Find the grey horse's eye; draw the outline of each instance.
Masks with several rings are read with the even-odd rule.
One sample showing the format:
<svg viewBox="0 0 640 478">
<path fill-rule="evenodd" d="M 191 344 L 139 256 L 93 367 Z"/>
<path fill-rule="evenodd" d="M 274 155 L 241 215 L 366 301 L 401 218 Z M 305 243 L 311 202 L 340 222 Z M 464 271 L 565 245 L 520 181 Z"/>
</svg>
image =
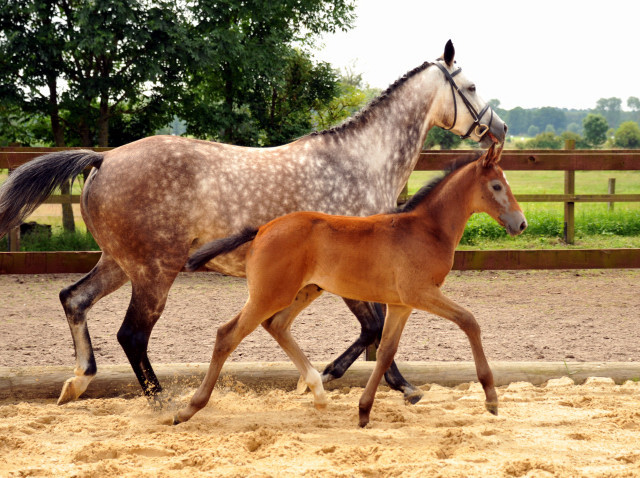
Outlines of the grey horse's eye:
<svg viewBox="0 0 640 478">
<path fill-rule="evenodd" d="M 474 85 L 472 85 L 468 87 L 468 90 L 473 93 L 476 91 L 476 86 Z"/>
</svg>

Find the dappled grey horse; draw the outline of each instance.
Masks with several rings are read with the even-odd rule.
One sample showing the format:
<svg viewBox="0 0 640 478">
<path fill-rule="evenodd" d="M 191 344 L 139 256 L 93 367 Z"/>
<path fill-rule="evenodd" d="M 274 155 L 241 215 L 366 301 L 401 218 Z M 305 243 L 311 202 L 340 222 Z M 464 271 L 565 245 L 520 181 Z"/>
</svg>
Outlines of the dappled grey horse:
<svg viewBox="0 0 640 478">
<path fill-rule="evenodd" d="M 93 166 L 82 193 L 81 208 L 84 221 L 103 252 L 98 263 L 85 277 L 61 291 L 60 298 L 69 323 L 76 354 L 75 376 L 65 381 L 58 404 L 78 399 L 98 371 L 87 326 L 87 312 L 99 300 L 131 280 L 133 296 L 117 336 L 146 396 L 155 396 L 162 390 L 147 355 L 150 334 L 163 309 L 171 286 L 190 253 L 211 240 L 235 234 L 243 227 L 260 225 L 289 212 L 307 210 L 342 215 L 366 216 L 392 209 L 417 160 L 428 130 L 436 125 L 485 144 L 505 139 L 506 125 L 476 94 L 475 85 L 454 65 L 454 48 L 449 40 L 441 60 L 424 64 L 406 74 L 354 117 L 339 126 L 275 148 L 248 148 L 178 137 L 156 136 L 140 140 L 103 153 L 88 151 L 56 152 L 36 159 L 15 170 L 0 189 L 0 237 L 17 225 L 64 181 Z M 379 306 L 344 298 L 361 323 L 362 333 L 349 349 L 324 370 L 323 381 L 339 378 L 368 345 L 380 338 L 383 319 Z M 237 276 L 245 275 L 245 247 L 214 259 L 206 265 L 210 269 Z M 301 296 L 288 308 L 280 312 L 289 318 L 265 322 L 265 329 L 279 341 L 289 331 L 268 324 L 289 324 L 309 299 Z M 405 381 L 393 363 L 385 377 L 393 388 L 403 391 L 406 399 L 414 403 L 422 397 L 420 391 Z"/>
</svg>

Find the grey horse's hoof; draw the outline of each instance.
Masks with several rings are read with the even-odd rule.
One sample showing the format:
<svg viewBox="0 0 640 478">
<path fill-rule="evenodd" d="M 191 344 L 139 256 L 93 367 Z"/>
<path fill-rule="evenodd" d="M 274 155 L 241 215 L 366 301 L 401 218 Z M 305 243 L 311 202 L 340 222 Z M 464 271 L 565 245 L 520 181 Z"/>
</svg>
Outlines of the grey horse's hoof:
<svg viewBox="0 0 640 478">
<path fill-rule="evenodd" d="M 406 403 L 413 405 L 417 404 L 421 399 L 423 397 L 423 393 L 421 390 L 417 389 L 412 389 L 412 390 L 404 392 L 404 399 Z"/>
<path fill-rule="evenodd" d="M 334 380 L 338 377 L 333 376 L 331 373 L 325 373 L 327 372 L 323 373 L 322 372 L 321 377 L 322 383 L 326 383 Z"/>
</svg>

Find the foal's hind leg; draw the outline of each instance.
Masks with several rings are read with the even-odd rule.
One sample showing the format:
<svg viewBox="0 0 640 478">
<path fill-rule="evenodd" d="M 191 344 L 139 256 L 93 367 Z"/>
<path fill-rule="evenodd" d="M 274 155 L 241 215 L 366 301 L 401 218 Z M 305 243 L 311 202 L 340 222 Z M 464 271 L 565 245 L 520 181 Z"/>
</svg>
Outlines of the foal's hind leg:
<svg viewBox="0 0 640 478">
<path fill-rule="evenodd" d="M 88 274 L 74 284 L 60 291 L 60 299 L 68 321 L 74 345 L 76 358 L 75 376 L 67 380 L 64 384 L 58 401 L 59 405 L 75 400 L 84 392 L 97 371 L 95 359 L 87 326 L 87 312 L 101 298 L 116 290 L 128 281 L 128 277 L 109 255 L 103 253 L 98 263 Z"/>
<path fill-rule="evenodd" d="M 314 406 L 319 409 L 326 408 L 327 400 L 319 372 L 315 369 L 290 333 L 291 324 L 298 314 L 314 300 L 322 294 L 322 289 L 310 284 L 301 290 L 292 304 L 261 324 L 273 336 L 281 347 L 287 354 L 301 374 L 299 385 L 303 383 L 303 390 L 308 385 L 314 395 Z"/>
<path fill-rule="evenodd" d="M 370 344 L 378 346 L 384 325 L 384 314 L 382 305 L 342 298 L 361 324 L 361 332 L 359 337 L 345 352 L 326 367 L 322 374 L 323 383 L 342 377 L 345 372 Z M 385 379 L 391 388 L 402 392 L 406 401 L 412 404 L 416 403 L 422 398 L 423 394 L 419 389 L 408 382 L 402 375 L 394 360 L 385 374 Z"/>
</svg>

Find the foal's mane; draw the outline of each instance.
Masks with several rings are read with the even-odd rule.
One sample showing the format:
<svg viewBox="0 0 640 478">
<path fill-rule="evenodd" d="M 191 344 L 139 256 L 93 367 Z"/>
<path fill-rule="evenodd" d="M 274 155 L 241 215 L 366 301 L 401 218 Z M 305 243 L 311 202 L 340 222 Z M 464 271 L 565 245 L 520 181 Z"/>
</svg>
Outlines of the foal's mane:
<svg viewBox="0 0 640 478">
<path fill-rule="evenodd" d="M 481 153 L 474 156 L 476 157 L 469 157 L 454 160 L 450 166 L 443 173 L 443 174 L 432 179 L 420 188 L 407 202 L 393 210 L 392 213 L 404 213 L 412 211 L 428 197 L 433 190 L 455 172 L 465 166 L 477 160 Z"/>
<path fill-rule="evenodd" d="M 383 92 L 362 109 L 354 115 L 346 119 L 343 123 L 328 129 L 310 133 L 309 136 L 325 135 L 338 133 L 358 123 L 366 123 L 371 115 L 373 110 L 379 105 L 385 102 L 391 95 L 411 78 L 429 67 L 432 63 L 427 61 L 410 71 L 398 79 Z"/>
</svg>

